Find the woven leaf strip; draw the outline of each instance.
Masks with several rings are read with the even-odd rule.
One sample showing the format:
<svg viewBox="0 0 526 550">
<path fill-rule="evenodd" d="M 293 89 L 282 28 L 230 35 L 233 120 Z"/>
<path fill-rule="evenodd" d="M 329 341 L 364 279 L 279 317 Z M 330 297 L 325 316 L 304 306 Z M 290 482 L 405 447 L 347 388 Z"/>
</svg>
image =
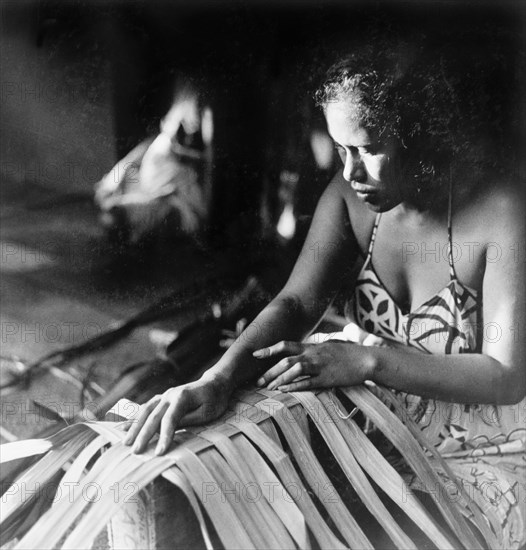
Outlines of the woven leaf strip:
<svg viewBox="0 0 526 550">
<path fill-rule="evenodd" d="M 342 392 L 353 402 L 394 445 L 418 476 L 424 485 L 429 491 L 442 514 L 462 543 L 465 548 L 481 550 L 481 545 L 471 531 L 469 526 L 456 506 L 446 498 L 442 498 L 436 493 L 437 489 L 441 490 L 443 495 L 447 494 L 443 482 L 438 475 L 427 456 L 406 426 L 376 397 L 366 387 L 354 387 L 342 388 Z"/>
<path fill-rule="evenodd" d="M 250 411 L 245 411 L 243 419 L 238 419 L 233 425 L 242 431 L 245 435 L 267 458 L 273 465 L 285 488 L 291 486 L 296 488 L 299 494 L 294 491 L 289 493 L 304 515 L 308 526 L 322 548 L 344 549 L 344 547 L 331 531 L 313 502 L 293 466 L 288 455 L 266 436 L 258 426 L 249 420 L 244 420 L 252 415 L 256 418 L 261 417 L 260 411 L 255 407 Z"/>
<path fill-rule="evenodd" d="M 342 421 L 334 407 L 338 407 L 340 411 L 344 410 L 343 406 L 334 395 L 323 392 L 317 395 L 323 404 L 338 428 L 362 468 L 376 483 L 440 549 L 453 550 L 453 546 L 421 503 L 407 487 L 402 478 L 377 449 L 351 418 Z"/>
<path fill-rule="evenodd" d="M 418 426 L 402 407 L 402 405 L 390 391 L 378 386 L 378 390 L 384 399 L 388 400 L 393 407 L 396 414 L 404 423 L 411 433 L 424 449 L 429 451 L 449 478 L 455 485 L 463 499 L 463 503 L 471 513 L 470 518 L 476 525 L 492 548 L 496 548 L 499 546 L 498 539 L 490 529 L 481 511 L 480 505 L 475 504 L 466 491 L 463 485 L 457 478 L 447 463 L 437 450 L 427 442 L 421 430 Z M 498 532 L 502 529 L 500 520 L 496 520 L 494 527 Z"/>
<path fill-rule="evenodd" d="M 285 404 L 273 399 L 277 392 L 261 391 L 260 393 L 273 396 L 266 400 L 276 412 L 274 418 L 284 435 L 294 457 L 311 488 L 320 486 L 329 487 L 331 483 L 305 436 L 303 430 L 298 430 L 296 425 L 289 421 L 290 416 L 284 414 Z M 325 508 L 349 546 L 354 549 L 373 549 L 373 546 L 340 498 L 334 499 L 330 498 L 323 501 Z M 293 400 L 293 396 L 288 396 L 289 400 Z"/>
<path fill-rule="evenodd" d="M 383 504 L 353 455 L 335 424 L 326 420 L 330 417 L 322 404 L 311 392 L 291 392 L 293 396 L 301 402 L 315 424 L 345 474 L 364 504 L 384 529 L 395 545 L 401 550 L 412 549 L 416 550 L 414 543 L 403 531 Z"/>
<path fill-rule="evenodd" d="M 262 491 L 260 486 L 257 482 L 249 464 L 234 445 L 231 439 L 215 431 L 203 431 L 199 436 L 208 440 L 215 445 L 215 446 L 232 468 L 239 476 L 241 486 L 240 490 L 242 502 L 246 504 L 250 510 L 253 517 L 260 521 L 263 527 L 264 532 L 271 534 L 274 539 L 269 547 L 278 548 L 294 548 L 295 546 L 281 518 L 270 504 L 266 491 Z M 254 485 L 258 488 L 258 492 L 254 498 L 248 498 L 248 488 Z M 238 438 L 243 436 L 234 436 Z"/>
</svg>

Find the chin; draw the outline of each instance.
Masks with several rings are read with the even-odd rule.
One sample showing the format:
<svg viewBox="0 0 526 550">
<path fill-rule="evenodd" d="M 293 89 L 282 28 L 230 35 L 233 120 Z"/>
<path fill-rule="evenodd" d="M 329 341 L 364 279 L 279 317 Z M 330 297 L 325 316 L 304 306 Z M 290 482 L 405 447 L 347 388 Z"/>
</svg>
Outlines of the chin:
<svg viewBox="0 0 526 550">
<path fill-rule="evenodd" d="M 383 205 L 369 203 L 365 203 L 368 209 L 376 213 L 381 213 L 385 211 L 387 210 L 381 206 Z"/>
<path fill-rule="evenodd" d="M 376 197 L 369 200 L 363 200 L 364 204 L 366 205 L 368 209 L 376 213 L 381 213 L 386 212 L 390 210 L 396 206 L 395 202 L 383 200 L 382 201 L 380 197 Z"/>
</svg>

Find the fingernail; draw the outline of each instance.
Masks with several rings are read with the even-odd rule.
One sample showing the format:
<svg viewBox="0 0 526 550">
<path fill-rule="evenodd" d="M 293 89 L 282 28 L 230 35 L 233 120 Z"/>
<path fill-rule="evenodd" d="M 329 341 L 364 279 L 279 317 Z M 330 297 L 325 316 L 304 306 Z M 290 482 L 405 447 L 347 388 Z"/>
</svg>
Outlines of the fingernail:
<svg viewBox="0 0 526 550">
<path fill-rule="evenodd" d="M 253 352 L 253 356 L 256 358 L 263 358 L 265 355 L 264 350 L 257 350 Z"/>
<path fill-rule="evenodd" d="M 132 451 L 134 454 L 138 454 L 140 451 L 140 445 L 136 444 L 132 447 Z"/>
<path fill-rule="evenodd" d="M 166 448 L 166 445 L 161 443 L 160 443 L 156 446 L 155 453 L 156 455 L 160 455 L 163 454 Z"/>
<path fill-rule="evenodd" d="M 267 388 L 269 390 L 274 390 L 276 386 L 274 385 L 276 384 L 272 383 L 268 385 Z"/>
<path fill-rule="evenodd" d="M 257 386 L 262 386 L 266 383 L 265 382 L 264 378 L 261 378 L 257 380 Z"/>
<path fill-rule="evenodd" d="M 131 445 L 132 441 L 133 440 L 129 437 L 125 438 L 127 439 L 124 439 L 123 443 L 128 446 Z"/>
<path fill-rule="evenodd" d="M 276 389 L 279 391 L 285 392 L 289 390 L 289 386 L 285 385 L 281 386 L 280 386 Z"/>
</svg>

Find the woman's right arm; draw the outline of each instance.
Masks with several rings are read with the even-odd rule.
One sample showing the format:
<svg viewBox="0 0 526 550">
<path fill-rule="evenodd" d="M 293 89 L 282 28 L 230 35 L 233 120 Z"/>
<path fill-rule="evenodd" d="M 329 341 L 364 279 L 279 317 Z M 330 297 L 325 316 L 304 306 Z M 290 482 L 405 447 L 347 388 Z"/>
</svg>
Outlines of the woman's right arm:
<svg viewBox="0 0 526 550">
<path fill-rule="evenodd" d="M 301 341 L 316 327 L 339 289 L 345 276 L 352 267 L 358 253 L 358 247 L 350 224 L 347 206 L 343 196 L 342 178 L 335 177 L 329 185 L 318 203 L 311 226 L 300 254 L 285 286 L 271 302 L 261 312 L 227 351 L 212 369 L 234 381 L 235 385 L 254 379 L 272 365 L 252 357 L 254 351 L 283 340 Z"/>
<path fill-rule="evenodd" d="M 303 248 L 286 285 L 245 330 L 215 365 L 211 368 L 197 381 L 167 390 L 164 394 L 156 396 L 147 403 L 130 429 L 126 441 L 127 445 L 135 442 L 134 451 L 141 452 L 159 428 L 160 436 L 156 452 L 163 455 L 172 439 L 174 431 L 182 426 L 202 423 L 214 419 L 226 410 L 229 398 L 235 388 L 245 382 L 256 379 L 271 366 L 270 362 L 252 357 L 253 352 L 283 340 L 300 341 L 315 328 L 340 287 L 341 283 L 356 259 L 359 250 L 350 224 L 347 205 L 344 198 L 344 182 L 340 176 L 336 176 L 326 189 L 319 202 Z"/>
</svg>

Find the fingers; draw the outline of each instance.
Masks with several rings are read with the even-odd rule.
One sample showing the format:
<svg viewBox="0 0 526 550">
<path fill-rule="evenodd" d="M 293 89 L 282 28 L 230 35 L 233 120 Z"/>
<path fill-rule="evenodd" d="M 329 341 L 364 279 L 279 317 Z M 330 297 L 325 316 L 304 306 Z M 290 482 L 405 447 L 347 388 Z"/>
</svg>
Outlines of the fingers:
<svg viewBox="0 0 526 550">
<path fill-rule="evenodd" d="M 284 392 L 291 392 L 309 390 L 315 386 L 314 379 L 313 377 L 306 377 L 302 379 L 288 384 L 282 385 L 277 387 L 278 390 Z"/>
<path fill-rule="evenodd" d="M 124 432 L 129 432 L 132 427 L 136 422 L 136 419 L 132 419 L 124 421 L 120 424 L 119 425 Z"/>
<path fill-rule="evenodd" d="M 304 344 L 298 342 L 282 341 L 274 345 L 254 351 L 253 354 L 254 358 L 263 359 L 285 354 L 288 355 L 299 355 L 304 350 L 305 346 Z"/>
<path fill-rule="evenodd" d="M 300 356 L 290 356 L 292 357 L 287 357 L 278 362 L 278 363 L 268 370 L 258 379 L 257 384 L 259 386 L 263 386 L 268 384 L 300 362 Z"/>
<path fill-rule="evenodd" d="M 124 441 L 124 445 L 131 445 L 135 440 L 148 418 L 150 414 L 155 408 L 160 401 L 162 397 L 161 395 L 156 395 L 142 407 L 136 419 L 132 421 L 130 426 L 126 437 Z"/>
<path fill-rule="evenodd" d="M 155 452 L 159 455 L 165 453 L 173 438 L 174 433 L 180 423 L 181 419 L 192 407 L 192 401 L 189 390 L 174 388 L 162 395 L 156 396 L 149 401 L 142 409 L 135 423 L 131 427 L 124 442 L 127 446 L 133 444 L 133 453 L 141 453 L 155 434 L 160 431 L 159 440 Z"/>
<path fill-rule="evenodd" d="M 184 413 L 180 401 L 179 402 L 170 404 L 165 411 L 160 424 L 160 431 L 159 440 L 156 447 L 155 452 L 156 455 L 163 455 L 169 447 L 173 439 L 175 430 L 176 430 L 181 418 Z"/>
<path fill-rule="evenodd" d="M 300 376 L 307 374 L 306 369 L 303 363 L 298 361 L 293 364 L 293 366 L 275 378 L 269 383 L 267 387 L 269 390 L 273 390 L 280 386 L 285 385 L 294 380 Z"/>
<path fill-rule="evenodd" d="M 194 401 L 190 393 L 181 393 L 178 400 L 168 406 L 161 421 L 159 441 L 156 447 L 155 453 L 160 456 L 167 451 L 173 439 L 175 431 L 182 426 L 187 426 L 198 425 L 216 418 L 223 413 L 229 400 L 213 402 L 205 400 L 198 403 Z"/>
<path fill-rule="evenodd" d="M 134 453 L 141 453 L 146 447 L 151 438 L 153 437 L 159 428 L 164 414 L 169 405 L 164 401 L 160 401 L 156 407 L 149 414 L 142 426 L 136 438 L 132 449 Z"/>
<path fill-rule="evenodd" d="M 277 388 L 288 384 L 301 378 L 319 375 L 319 368 L 311 363 L 307 358 L 303 356 L 287 358 L 281 361 L 274 367 L 265 373 L 258 381 L 258 386 L 262 386 L 266 383 L 269 390 L 273 390 Z"/>
</svg>

